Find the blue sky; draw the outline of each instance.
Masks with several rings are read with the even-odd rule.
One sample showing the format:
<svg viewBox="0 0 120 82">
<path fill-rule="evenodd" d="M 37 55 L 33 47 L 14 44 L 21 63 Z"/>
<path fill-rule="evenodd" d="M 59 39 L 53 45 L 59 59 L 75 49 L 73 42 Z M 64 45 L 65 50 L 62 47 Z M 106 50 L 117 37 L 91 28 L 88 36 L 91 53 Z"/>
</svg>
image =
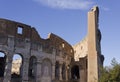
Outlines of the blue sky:
<svg viewBox="0 0 120 82">
<path fill-rule="evenodd" d="M 120 23 L 120 9 L 119 11 L 120 5 L 119 6 L 120 1 L 118 0 L 114 0 L 116 1 L 110 0 L 86 0 L 1 0 L 0 3 L 0 18 L 3 18 L 12 20 L 27 24 L 31 26 L 36 28 L 42 38 L 47 38 L 48 33 L 52 33 L 56 34 L 61 37 L 67 41 L 71 44 L 75 44 L 81 40 L 86 36 L 87 32 L 87 13 L 94 5 L 98 5 L 100 9 L 99 24 L 100 29 L 102 34 L 102 44 L 101 42 L 102 49 L 102 53 L 105 57 L 105 61 L 104 64 L 106 65 L 110 65 L 110 63 L 113 57 L 116 58 L 117 61 L 120 62 L 120 47 L 120 37 L 119 39 L 120 31 L 120 27 L 119 29 Z"/>
</svg>

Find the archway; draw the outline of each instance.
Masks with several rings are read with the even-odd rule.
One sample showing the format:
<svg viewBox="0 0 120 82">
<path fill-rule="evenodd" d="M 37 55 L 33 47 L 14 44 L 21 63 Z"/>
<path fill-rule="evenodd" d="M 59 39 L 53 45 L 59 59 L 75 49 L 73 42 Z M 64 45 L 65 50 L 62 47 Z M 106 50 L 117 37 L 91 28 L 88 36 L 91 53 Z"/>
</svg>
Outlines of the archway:
<svg viewBox="0 0 120 82">
<path fill-rule="evenodd" d="M 37 63 L 36 65 L 37 59 L 35 56 L 31 56 L 33 57 L 30 57 L 29 64 L 29 72 L 28 73 L 30 78 L 33 79 L 36 77 Z"/>
<path fill-rule="evenodd" d="M 41 68 L 42 73 L 41 78 L 41 82 L 51 82 L 52 76 L 52 64 L 50 60 L 48 59 L 44 59 L 42 63 L 42 70 Z"/>
<path fill-rule="evenodd" d="M 66 78 L 66 70 L 65 63 L 63 63 L 62 68 L 62 79 L 65 80 Z"/>
<path fill-rule="evenodd" d="M 58 81 L 59 77 L 59 63 L 60 62 L 56 61 L 55 68 L 55 77 Z"/>
<path fill-rule="evenodd" d="M 20 54 L 16 54 L 13 56 L 12 63 L 12 69 L 11 70 L 12 78 L 21 78 L 22 76 L 21 72 L 22 74 L 22 65 L 23 59 L 21 55 Z"/>
<path fill-rule="evenodd" d="M 71 70 L 71 78 L 74 79 L 80 79 L 80 75 L 79 72 L 80 74 L 79 70 L 79 66 L 76 65 L 72 67 Z"/>
<path fill-rule="evenodd" d="M 2 52 L 0 52 L 0 77 L 4 77 L 5 66 L 6 60 L 6 55 Z"/>
</svg>

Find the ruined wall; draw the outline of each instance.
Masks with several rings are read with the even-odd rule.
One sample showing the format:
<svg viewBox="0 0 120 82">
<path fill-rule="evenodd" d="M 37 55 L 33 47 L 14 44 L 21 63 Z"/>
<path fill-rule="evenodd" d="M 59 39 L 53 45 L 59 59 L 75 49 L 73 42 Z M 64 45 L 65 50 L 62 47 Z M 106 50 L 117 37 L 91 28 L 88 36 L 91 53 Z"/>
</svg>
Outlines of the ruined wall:
<svg viewBox="0 0 120 82">
<path fill-rule="evenodd" d="M 17 47 L 19 47 L 24 48 L 25 46 L 24 44 L 29 40 L 27 40 L 28 38 L 31 42 L 31 49 L 38 50 L 40 46 L 42 46 L 44 51 L 47 52 L 51 52 L 51 49 L 56 48 L 54 49 L 58 49 L 57 51 L 61 50 L 65 52 L 65 53 L 70 55 L 73 54 L 73 49 L 71 45 L 66 42 L 66 41 L 54 34 L 53 33 L 49 34 L 48 38 L 46 39 L 42 39 L 36 30 L 36 29 L 31 27 L 31 26 L 16 22 L 8 20 L 2 19 L 0 19 L 0 38 L 1 38 L 0 42 L 1 40 L 0 44 L 4 44 L 7 45 L 7 40 L 8 42 L 7 38 L 8 36 L 12 36 L 15 37 L 15 44 L 13 44 Z M 20 34 L 19 32 L 19 28 L 20 28 L 22 32 Z M 47 49 L 49 50 L 46 50 Z"/>
<path fill-rule="evenodd" d="M 79 61 L 79 58 L 82 58 L 87 56 L 88 52 L 88 47 L 87 49 L 88 42 L 88 38 L 86 36 L 83 40 L 78 43 L 74 45 L 73 44 L 74 52 L 75 52 L 74 57 L 75 61 Z"/>
<path fill-rule="evenodd" d="M 20 76 L 21 77 L 17 78 L 17 82 L 28 82 L 57 82 L 58 80 L 63 81 L 73 80 L 73 82 L 76 78 L 72 75 L 76 74 L 70 75 L 75 71 L 77 74 L 76 73 L 77 79 L 77 81 L 86 82 L 97 82 L 100 74 L 99 67 L 99 65 L 103 64 L 104 58 L 104 57 L 101 53 L 101 46 L 100 42 L 101 38 L 101 33 L 99 29 L 97 28 L 98 26 L 98 16 L 99 14 L 98 7 L 95 7 L 89 12 L 88 17 L 88 33 L 87 37 L 77 44 L 72 47 L 70 44 L 63 39 L 56 35 L 52 33 L 49 34 L 47 39 L 42 39 L 36 30 L 36 29 L 28 25 L 21 23 L 4 19 L 0 19 L 0 52 L 4 53 L 4 58 L 0 59 L 0 62 L 2 62 L 2 67 L 0 66 L 4 71 L 3 75 L 1 75 L 5 77 L 0 77 L 0 82 L 16 82 L 13 77 L 11 79 L 11 73 L 13 57 L 15 54 L 19 54 L 21 56 L 22 60 L 22 64 L 20 68 Z M 2 59 L 3 60 L 5 61 L 3 63 Z M 77 68 L 77 73 L 76 71 Z M 73 71 L 72 70 L 73 67 Z"/>
<path fill-rule="evenodd" d="M 86 65 L 87 69 L 86 67 L 87 71 L 87 82 L 98 82 L 100 75 L 101 71 L 100 70 L 103 65 L 104 57 L 101 53 L 101 33 L 99 29 L 99 8 L 96 6 L 92 8 L 91 11 L 88 12 L 88 30 L 87 37 L 79 43 L 73 46 L 75 52 L 74 56 L 75 54 L 75 60 L 80 63 L 82 62 L 81 59 L 81 58 L 85 59 L 83 58 L 87 57 L 87 67 Z M 83 66 L 85 66 L 84 64 Z"/>
<path fill-rule="evenodd" d="M 70 64 L 71 60 L 71 59 L 74 55 L 74 51 L 71 45 L 69 44 L 64 40 L 58 36 L 54 34 L 53 33 L 49 34 L 48 38 L 46 39 L 41 38 L 36 29 L 28 25 L 13 21 L 4 19 L 0 19 L 0 52 L 2 52 L 5 54 L 6 58 L 6 64 L 3 65 L 6 65 L 4 73 L 4 77 L 3 82 L 7 82 L 11 80 L 11 76 L 12 70 L 11 72 L 12 66 L 13 55 L 18 54 L 22 57 L 22 64 L 20 68 L 20 74 L 22 82 L 27 82 L 30 80 L 34 82 L 40 82 L 38 81 L 45 82 L 50 82 L 50 81 L 55 79 L 55 67 L 56 61 L 60 63 L 60 67 L 63 64 L 65 64 L 65 69 Z M 48 75 L 48 79 L 46 81 L 42 76 L 42 72 L 49 73 Z M 58 77 L 62 79 L 62 74 L 61 73 Z M 35 61 L 31 60 L 32 57 L 33 59 L 34 57 Z M 47 69 L 47 67 L 48 66 L 52 69 Z M 66 72 L 66 77 L 68 76 L 67 73 L 67 69 Z M 45 60 L 50 60 L 48 61 L 43 61 Z M 62 67 L 60 68 L 62 72 Z M 42 70 L 45 68 L 47 70 Z M 46 64 L 46 68 L 45 66 Z M 32 78 L 31 76 L 32 74 Z M 35 72 L 32 72 L 33 71 Z"/>
</svg>

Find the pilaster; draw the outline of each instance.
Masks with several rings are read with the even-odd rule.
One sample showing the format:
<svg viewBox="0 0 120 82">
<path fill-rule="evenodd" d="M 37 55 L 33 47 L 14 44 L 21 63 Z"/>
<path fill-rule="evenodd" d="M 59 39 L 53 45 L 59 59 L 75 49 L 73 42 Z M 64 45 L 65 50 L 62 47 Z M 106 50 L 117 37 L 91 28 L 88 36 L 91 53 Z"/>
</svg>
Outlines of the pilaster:
<svg viewBox="0 0 120 82">
<path fill-rule="evenodd" d="M 68 69 L 66 65 L 66 81 L 68 81 Z"/>
<path fill-rule="evenodd" d="M 28 58 L 24 58 L 23 64 L 22 67 L 22 82 L 28 82 L 28 73 L 29 63 L 29 59 Z"/>
<path fill-rule="evenodd" d="M 11 75 L 12 63 L 12 57 L 13 53 L 12 52 L 8 52 L 7 54 L 6 52 L 7 57 L 6 60 L 6 64 L 5 69 L 3 82 L 10 82 L 11 80 Z"/>
<path fill-rule="evenodd" d="M 55 80 L 55 59 L 56 55 L 56 51 L 53 47 L 52 58 L 52 80 Z"/>
<path fill-rule="evenodd" d="M 36 78 L 36 82 L 40 82 L 41 80 L 41 66 L 42 66 L 41 62 L 37 62 L 37 67 Z"/>
<path fill-rule="evenodd" d="M 60 65 L 59 68 L 59 80 L 62 80 L 62 64 L 58 64 Z"/>
<path fill-rule="evenodd" d="M 55 64 L 53 64 L 52 67 L 52 80 L 55 80 Z"/>
</svg>

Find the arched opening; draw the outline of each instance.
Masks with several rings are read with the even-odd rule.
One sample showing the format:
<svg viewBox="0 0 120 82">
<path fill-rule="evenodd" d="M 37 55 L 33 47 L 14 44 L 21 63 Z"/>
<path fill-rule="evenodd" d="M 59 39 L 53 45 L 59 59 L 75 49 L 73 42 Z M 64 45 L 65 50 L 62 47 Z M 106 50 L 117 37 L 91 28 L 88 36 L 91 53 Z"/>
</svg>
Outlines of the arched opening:
<svg viewBox="0 0 120 82">
<path fill-rule="evenodd" d="M 44 59 L 42 63 L 42 67 L 41 72 L 42 70 L 41 78 L 41 82 L 51 82 L 52 74 L 52 64 L 50 60 L 48 59 Z"/>
<path fill-rule="evenodd" d="M 60 62 L 56 61 L 55 68 L 55 77 L 58 81 L 59 77 L 59 63 Z"/>
<path fill-rule="evenodd" d="M 44 59 L 42 63 L 42 76 L 51 77 L 52 73 L 52 68 L 51 61 L 48 59 Z"/>
<path fill-rule="evenodd" d="M 4 77 L 5 66 L 6 60 L 6 55 L 2 52 L 0 52 L 0 77 Z"/>
<path fill-rule="evenodd" d="M 77 79 L 75 80 L 80 79 L 79 68 L 80 67 L 76 65 L 72 67 L 71 70 L 71 78 L 73 79 Z"/>
<path fill-rule="evenodd" d="M 28 75 L 29 73 L 29 78 L 34 79 L 36 76 L 37 64 L 36 65 L 37 61 L 37 58 L 35 56 L 31 56 L 33 57 L 30 57 L 29 64 L 29 70 Z"/>
<path fill-rule="evenodd" d="M 66 78 L 66 70 L 65 63 L 63 63 L 62 68 L 62 79 L 65 80 Z"/>
<path fill-rule="evenodd" d="M 23 60 L 21 55 L 17 54 L 16 54 L 13 56 L 12 63 L 11 75 L 12 73 L 11 77 L 12 75 L 12 80 L 16 78 L 21 78 L 22 76 L 21 72 L 22 74 L 22 64 Z"/>
</svg>

